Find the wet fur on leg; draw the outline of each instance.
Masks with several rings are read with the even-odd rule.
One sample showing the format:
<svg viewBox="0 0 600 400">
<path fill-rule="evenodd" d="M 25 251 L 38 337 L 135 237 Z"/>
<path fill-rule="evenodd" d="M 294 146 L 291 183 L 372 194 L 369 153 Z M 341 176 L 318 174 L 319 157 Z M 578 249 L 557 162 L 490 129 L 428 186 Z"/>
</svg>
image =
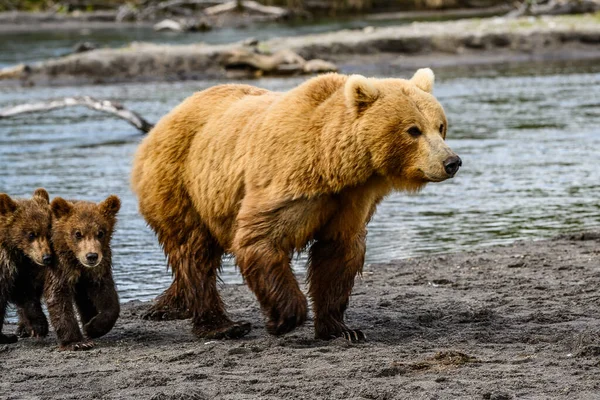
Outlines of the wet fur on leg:
<svg viewBox="0 0 600 400">
<path fill-rule="evenodd" d="M 315 337 L 328 340 L 332 338 L 343 337 L 350 341 L 365 341 L 365 335 L 360 331 L 348 328 L 344 321 L 344 314 L 348 305 L 355 278 L 362 271 L 366 246 L 366 232 L 363 232 L 346 241 L 330 240 L 318 240 L 311 246 L 308 272 L 309 292 L 312 300 L 315 317 Z"/>
<path fill-rule="evenodd" d="M 169 288 L 164 291 L 161 295 L 156 298 L 155 303 L 151 306 L 149 310 L 142 315 L 142 319 L 158 321 L 165 320 L 178 320 L 191 318 L 192 314 L 187 302 L 181 294 L 185 291 L 179 287 L 186 283 L 181 283 L 179 280 L 178 274 L 175 274 L 175 279 L 172 283 Z"/>
</svg>

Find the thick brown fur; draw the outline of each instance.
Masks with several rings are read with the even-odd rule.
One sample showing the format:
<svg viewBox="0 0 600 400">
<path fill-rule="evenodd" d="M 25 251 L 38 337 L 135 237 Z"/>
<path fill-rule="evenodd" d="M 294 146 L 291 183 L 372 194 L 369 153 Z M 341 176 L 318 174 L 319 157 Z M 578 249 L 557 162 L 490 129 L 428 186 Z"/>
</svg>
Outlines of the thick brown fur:
<svg viewBox="0 0 600 400">
<path fill-rule="evenodd" d="M 115 196 L 111 196 L 98 204 L 85 201 L 67 201 L 59 197 L 55 198 L 51 204 L 53 220 L 52 241 L 56 256 L 56 265 L 47 273 L 44 294 L 51 321 L 62 349 L 85 350 L 94 346 L 91 340 L 103 336 L 112 329 L 119 315 L 120 309 L 118 296 L 112 274 L 112 258 L 110 244 L 116 221 L 116 215 L 120 208 L 120 199 Z M 83 336 L 79 327 L 74 306 L 77 310 L 83 327 Z"/>
<path fill-rule="evenodd" d="M 41 302 L 45 270 L 52 260 L 52 252 L 50 240 L 51 230 L 51 217 L 48 193 L 43 189 L 37 189 L 31 199 L 13 199 L 5 193 L 0 193 L 0 343 L 9 343 L 16 342 L 17 337 L 12 335 L 5 335 L 1 333 L 8 302 L 16 305 L 19 318 L 17 334 L 23 337 L 29 336 L 42 337 L 48 335 L 48 323 L 42 309 Z"/>
<path fill-rule="evenodd" d="M 246 85 L 222 85 L 194 94 L 164 117 L 141 144 L 134 162 L 132 185 L 138 197 L 140 212 L 158 236 L 174 273 L 174 281 L 148 315 L 153 319 L 192 314 L 194 330 L 201 337 L 235 337 L 246 333 L 249 328 L 228 318 L 216 287 L 216 278 L 222 254 L 233 254 L 248 286 L 254 291 L 268 319 L 267 328 L 270 333 L 283 335 L 303 323 L 307 313 L 307 303 L 290 268 L 290 257 L 311 243 L 308 280 L 315 318 L 316 336 L 322 338 L 358 336 L 344 325 L 343 317 L 356 274 L 361 272 L 364 258 L 366 226 L 378 203 L 392 190 L 417 191 L 430 181 L 440 181 L 450 177 L 443 166 L 448 159 L 456 156 L 444 142 L 447 124 L 443 109 L 432 95 L 433 73 L 425 69 L 418 71 L 412 79 L 379 79 L 331 74 L 316 77 L 285 93 L 276 93 Z"/>
</svg>

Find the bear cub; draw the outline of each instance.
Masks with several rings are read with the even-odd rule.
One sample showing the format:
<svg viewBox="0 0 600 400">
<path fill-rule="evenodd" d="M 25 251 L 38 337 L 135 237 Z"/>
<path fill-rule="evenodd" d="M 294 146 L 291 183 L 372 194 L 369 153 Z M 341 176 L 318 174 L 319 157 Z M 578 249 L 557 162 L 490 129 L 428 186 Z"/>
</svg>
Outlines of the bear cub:
<svg viewBox="0 0 600 400">
<path fill-rule="evenodd" d="M 85 201 L 70 201 L 57 197 L 51 202 L 52 220 L 52 241 L 57 261 L 56 266 L 48 271 L 44 291 L 51 322 L 56 332 L 61 350 L 86 350 L 94 347 L 93 339 L 103 336 L 112 329 L 120 313 L 119 300 L 112 274 L 112 261 L 110 244 L 121 202 L 117 196 L 112 195 L 98 204 Z M 78 323 L 74 306 L 77 310 L 83 327 L 83 336 Z"/>
<path fill-rule="evenodd" d="M 5 335 L 1 333 L 8 302 L 16 305 L 19 318 L 17 334 L 21 336 L 45 337 L 48 333 L 48 322 L 42 310 L 41 301 L 43 290 L 45 269 L 51 264 L 53 259 L 50 241 L 51 231 L 51 215 L 49 201 L 49 196 L 46 190 L 40 188 L 35 191 L 31 199 L 12 199 L 8 194 L 0 193 L 0 344 L 17 342 L 17 335 Z"/>
</svg>

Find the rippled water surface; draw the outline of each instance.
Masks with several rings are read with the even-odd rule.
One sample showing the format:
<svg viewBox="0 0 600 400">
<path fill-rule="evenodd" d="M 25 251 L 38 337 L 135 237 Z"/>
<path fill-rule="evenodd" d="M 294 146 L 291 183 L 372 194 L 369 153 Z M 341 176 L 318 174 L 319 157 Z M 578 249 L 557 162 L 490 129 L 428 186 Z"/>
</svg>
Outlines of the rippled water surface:
<svg viewBox="0 0 600 400">
<path fill-rule="evenodd" d="M 439 71 L 435 93 L 447 112 L 450 125 L 447 142 L 463 158 L 463 166 L 455 179 L 426 187 L 419 195 L 393 194 L 382 203 L 369 227 L 367 261 L 371 263 L 435 252 L 453 251 L 511 241 L 521 238 L 542 238 L 567 230 L 600 227 L 600 65 L 522 65 L 517 68 L 479 68 L 471 70 L 447 69 Z M 112 193 L 118 194 L 123 202 L 116 234 L 113 241 L 115 274 L 122 300 L 153 298 L 169 285 L 171 279 L 164 257 L 153 234 L 137 212 L 136 201 L 129 187 L 131 160 L 142 136 L 125 122 L 83 109 L 65 109 L 53 112 L 0 121 L 0 191 L 24 197 L 40 186 L 46 187 L 52 196 L 100 200 Z M 0 88 L 0 107 L 28 101 L 83 94 L 119 101 L 154 122 L 193 92 L 220 83 L 216 81 L 198 82 L 134 84 L 48 88 Z M 274 90 L 286 90 L 300 83 L 304 78 L 262 79 L 253 83 Z M 225 282 L 238 282 L 242 279 L 228 260 L 222 276 Z M 295 263 L 299 273 L 305 266 L 301 256 Z"/>
</svg>

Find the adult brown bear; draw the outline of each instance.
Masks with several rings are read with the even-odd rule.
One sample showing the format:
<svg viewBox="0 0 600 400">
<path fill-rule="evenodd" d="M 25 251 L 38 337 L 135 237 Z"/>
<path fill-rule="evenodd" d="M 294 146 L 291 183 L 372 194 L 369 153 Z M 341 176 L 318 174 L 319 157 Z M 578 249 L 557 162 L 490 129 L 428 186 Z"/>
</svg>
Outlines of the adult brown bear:
<svg viewBox="0 0 600 400">
<path fill-rule="evenodd" d="M 175 275 L 173 284 L 160 298 L 148 315 L 154 319 L 193 316 L 193 331 L 202 338 L 243 337 L 250 329 L 250 324 L 234 322 L 228 318 L 215 284 L 223 253 L 232 253 L 246 282 L 256 295 L 268 319 L 267 328 L 271 334 L 283 334 L 303 323 L 307 314 L 307 303 L 290 268 L 291 255 L 310 244 L 308 272 L 309 294 L 312 300 L 316 337 L 326 339 L 343 336 L 351 340 L 361 340 L 365 335 L 347 327 L 343 319 L 355 277 L 362 270 L 365 251 L 366 226 L 380 201 L 392 190 L 417 191 L 428 182 L 442 181 L 453 176 L 461 165 L 461 160 L 445 143 L 447 121 L 442 107 L 431 94 L 434 78 L 431 69 L 421 69 L 410 79 L 379 79 L 331 74 L 316 77 L 283 94 L 239 84 L 217 86 L 192 95 L 163 118 L 139 147 L 134 163 L 132 184 L 139 200 L 140 211 L 157 235 Z"/>
</svg>

